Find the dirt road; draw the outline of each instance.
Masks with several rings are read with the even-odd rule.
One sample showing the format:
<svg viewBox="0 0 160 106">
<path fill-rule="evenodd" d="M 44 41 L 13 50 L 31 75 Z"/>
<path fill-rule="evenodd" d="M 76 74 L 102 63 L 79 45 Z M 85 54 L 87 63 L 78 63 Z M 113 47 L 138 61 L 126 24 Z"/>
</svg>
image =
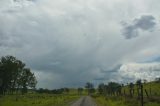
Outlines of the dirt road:
<svg viewBox="0 0 160 106">
<path fill-rule="evenodd" d="M 95 102 L 93 101 L 91 97 L 87 96 L 83 96 L 85 97 L 82 97 L 72 104 L 71 106 L 97 106 Z"/>
</svg>

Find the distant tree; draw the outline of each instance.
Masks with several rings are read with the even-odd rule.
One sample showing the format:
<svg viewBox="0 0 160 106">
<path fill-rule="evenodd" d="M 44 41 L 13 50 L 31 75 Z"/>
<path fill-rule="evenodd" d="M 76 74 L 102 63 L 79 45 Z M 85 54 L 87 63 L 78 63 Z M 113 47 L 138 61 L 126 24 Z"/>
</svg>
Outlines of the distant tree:
<svg viewBox="0 0 160 106">
<path fill-rule="evenodd" d="M 96 89 L 94 87 L 90 89 L 90 94 L 94 94 L 96 91 Z"/>
<path fill-rule="evenodd" d="M 87 82 L 85 86 L 86 90 L 87 88 L 88 95 L 92 93 L 93 93 L 94 89 L 93 91 L 94 87 L 94 85 L 92 83 L 88 82 Z"/>
<path fill-rule="evenodd" d="M 147 83 L 147 80 L 145 79 L 142 80 L 144 81 L 142 82 Z"/>
<path fill-rule="evenodd" d="M 78 88 L 78 94 L 81 95 L 83 91 L 83 88 Z"/>
<path fill-rule="evenodd" d="M 121 95 L 121 87 L 122 89 L 121 84 L 114 82 L 109 82 L 107 88 L 109 96 L 110 95 Z"/>
<path fill-rule="evenodd" d="M 159 78 L 155 78 L 155 82 L 158 82 L 156 83 L 160 82 L 160 76 Z"/>
<path fill-rule="evenodd" d="M 140 86 L 142 83 L 141 79 L 140 79 L 136 81 L 137 87 L 141 87 Z"/>
<path fill-rule="evenodd" d="M 45 89 L 41 88 L 35 91 L 38 93 L 42 93 L 51 94 L 63 94 L 61 93 L 66 92 L 65 89 L 67 88 L 63 88 L 50 90 L 46 88 Z M 67 90 L 67 92 L 68 92 L 68 91 Z"/>
<path fill-rule="evenodd" d="M 102 94 L 106 91 L 104 91 L 105 89 L 105 85 L 102 83 L 98 85 L 98 91 L 101 95 Z"/>
<path fill-rule="evenodd" d="M 68 88 L 64 88 L 64 90 L 63 91 L 67 93 L 69 93 L 70 89 Z"/>
<path fill-rule="evenodd" d="M 140 96 L 140 90 L 142 83 L 141 79 L 140 79 L 136 81 L 137 88 L 137 92 L 139 98 Z"/>
<path fill-rule="evenodd" d="M 134 93 L 134 84 L 131 82 L 129 85 L 130 96 L 132 97 Z"/>
<path fill-rule="evenodd" d="M 44 93 L 44 89 L 42 88 L 40 88 L 36 91 L 39 93 Z"/>
</svg>

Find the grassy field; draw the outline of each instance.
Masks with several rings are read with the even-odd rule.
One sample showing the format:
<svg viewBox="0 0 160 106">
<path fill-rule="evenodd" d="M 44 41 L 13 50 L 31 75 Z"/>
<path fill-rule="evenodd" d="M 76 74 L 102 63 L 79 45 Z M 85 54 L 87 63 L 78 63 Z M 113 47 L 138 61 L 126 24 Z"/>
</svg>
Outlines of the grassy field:
<svg viewBox="0 0 160 106">
<path fill-rule="evenodd" d="M 98 95 L 98 94 L 94 96 L 93 96 L 98 105 L 99 106 L 140 106 L 140 101 L 137 97 L 136 91 L 134 97 L 130 98 L 132 97 L 126 96 L 108 96 Z M 160 106 L 160 83 L 150 82 L 152 83 L 149 83 L 143 84 L 145 90 L 146 89 L 148 93 L 150 90 L 150 86 L 151 88 L 151 95 L 149 92 L 149 98 L 146 97 L 145 92 L 144 94 L 145 98 L 144 96 L 144 106 Z M 128 86 L 125 86 L 122 90 L 122 91 L 124 90 L 127 92 L 125 93 L 129 95 L 129 90 Z M 136 85 L 135 88 L 136 90 Z"/>
<path fill-rule="evenodd" d="M 143 88 L 147 90 L 148 94 L 152 96 L 160 96 L 160 83 L 156 82 L 151 82 L 143 84 Z M 122 93 L 125 89 L 126 93 L 127 94 L 129 95 L 129 88 L 130 87 L 126 86 L 122 88 Z M 138 86 L 134 85 L 135 93 L 135 97 L 137 94 L 137 89 L 136 91 L 137 87 Z M 146 96 L 146 94 L 144 91 L 144 96 Z M 151 88 L 151 93 L 150 91 Z"/>
<path fill-rule="evenodd" d="M 75 89 L 70 89 L 70 92 L 57 95 L 55 94 L 41 94 L 37 93 L 21 95 L 8 95 L 1 97 L 0 98 L 0 106 L 68 106 L 74 101 L 76 100 L 81 96 L 77 94 L 77 90 Z M 129 88 L 130 87 L 126 86 L 122 88 L 122 94 L 125 89 L 126 96 L 122 95 L 123 96 L 108 96 L 100 95 L 97 93 L 93 95 L 94 100 L 97 102 L 98 106 L 140 106 L 140 100 L 137 98 L 136 85 L 134 86 L 135 92 L 135 93 L 133 97 L 128 96 L 129 94 Z M 149 83 L 143 84 L 144 88 L 145 89 L 146 89 L 149 94 L 149 98 L 146 97 L 145 92 L 144 93 L 144 106 L 160 106 L 160 83 L 151 82 Z M 87 94 L 86 90 L 84 90 L 82 95 L 87 95 Z M 151 89 L 151 95 L 150 92 L 150 87 Z"/>
<path fill-rule="evenodd" d="M 12 95 L 7 95 L 2 98 L 1 96 L 0 101 L 0 106 L 68 106 L 70 102 L 75 100 L 79 98 L 80 97 L 76 94 L 63 94 L 59 95 L 47 94 L 28 94 L 24 95 L 18 95 L 20 96 Z M 18 100 L 15 99 L 18 97 Z"/>
<path fill-rule="evenodd" d="M 96 100 L 97 104 L 100 104 L 97 106 L 140 106 L 140 101 L 133 98 L 129 98 L 119 97 L 109 97 L 99 96 L 95 98 L 95 102 Z M 148 101 L 143 105 L 148 106 L 160 106 L 160 102 L 156 101 L 158 102 L 155 101 L 153 102 L 149 101 Z"/>
</svg>

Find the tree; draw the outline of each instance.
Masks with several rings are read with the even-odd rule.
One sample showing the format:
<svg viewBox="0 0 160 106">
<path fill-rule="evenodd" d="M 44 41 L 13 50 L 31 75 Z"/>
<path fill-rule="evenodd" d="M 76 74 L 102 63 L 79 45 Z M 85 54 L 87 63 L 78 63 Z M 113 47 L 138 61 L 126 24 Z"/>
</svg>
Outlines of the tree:
<svg viewBox="0 0 160 106">
<path fill-rule="evenodd" d="M 24 87 L 24 89 L 28 89 L 26 88 L 28 87 L 32 88 L 35 87 L 37 83 L 36 78 L 33 73 L 31 73 L 30 69 L 25 68 L 25 64 L 21 61 L 16 59 L 16 57 L 10 56 L 4 56 L 0 58 L 0 83 L 1 81 L 0 88 L 0 94 L 5 94 L 5 92 L 10 91 L 12 94 L 17 88 L 17 91 L 19 87 Z"/>
<path fill-rule="evenodd" d="M 134 85 L 135 84 L 131 83 L 129 85 L 130 96 L 132 97 L 134 93 Z"/>
<path fill-rule="evenodd" d="M 101 95 L 102 94 L 104 93 L 105 85 L 102 83 L 98 85 L 98 91 Z"/>
<path fill-rule="evenodd" d="M 1 74 L 0 79 L 2 80 L 2 84 L 1 87 L 2 91 L 1 94 L 6 94 L 4 93 L 8 90 L 12 90 L 10 89 L 15 85 L 12 83 L 15 83 L 14 79 L 15 81 L 14 76 L 16 75 L 18 68 L 17 70 L 18 66 L 17 61 L 15 57 L 11 56 L 7 56 L 5 57 L 1 57 L 0 62 L 0 74 L 1 72 L 0 76 Z"/>
<path fill-rule="evenodd" d="M 65 92 L 68 94 L 70 90 L 69 88 L 62 88 L 64 93 Z"/>
<path fill-rule="evenodd" d="M 83 88 L 78 88 L 78 94 L 81 95 L 83 91 Z"/>
<path fill-rule="evenodd" d="M 35 86 L 37 83 L 36 79 L 33 72 L 32 74 L 30 70 L 31 69 L 25 68 L 22 70 L 21 76 L 19 82 L 19 83 L 22 88 L 22 94 L 27 93 L 27 89 L 28 87 L 33 88 L 35 88 Z"/>
<path fill-rule="evenodd" d="M 141 79 L 140 79 L 136 81 L 137 89 L 138 99 L 140 96 L 140 90 L 142 83 Z"/>
<path fill-rule="evenodd" d="M 108 93 L 109 95 L 113 95 L 118 94 L 116 95 L 121 95 L 121 87 L 122 89 L 121 84 L 114 82 L 109 82 L 107 87 Z"/>
<path fill-rule="evenodd" d="M 94 85 L 92 83 L 88 82 L 87 82 L 85 86 L 86 90 L 87 88 L 88 95 L 94 92 L 95 90 L 94 89 Z"/>
<path fill-rule="evenodd" d="M 155 78 L 155 82 L 159 83 L 160 81 L 160 76 L 159 78 Z"/>
</svg>

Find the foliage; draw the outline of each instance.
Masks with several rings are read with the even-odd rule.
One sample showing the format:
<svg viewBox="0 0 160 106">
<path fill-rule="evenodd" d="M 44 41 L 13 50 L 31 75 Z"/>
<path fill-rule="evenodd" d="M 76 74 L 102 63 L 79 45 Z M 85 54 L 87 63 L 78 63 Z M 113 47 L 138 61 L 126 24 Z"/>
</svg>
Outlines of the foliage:
<svg viewBox="0 0 160 106">
<path fill-rule="evenodd" d="M 87 82 L 85 86 L 86 90 L 87 88 L 88 94 L 88 95 L 94 93 L 95 93 L 94 85 L 92 83 L 88 82 Z"/>
<path fill-rule="evenodd" d="M 56 94 L 69 93 L 70 89 L 69 91 L 69 88 L 63 88 L 50 90 L 48 89 L 39 88 L 39 89 L 35 91 L 38 93 L 45 93 L 52 94 Z"/>
<path fill-rule="evenodd" d="M 78 94 L 82 95 L 83 89 L 84 88 L 78 88 L 77 91 L 78 89 Z"/>
<path fill-rule="evenodd" d="M 145 91 L 146 90 L 148 92 L 149 96 L 160 96 L 160 83 L 155 82 L 157 81 L 151 81 L 153 82 L 143 83 L 143 87 Z M 128 88 L 129 88 L 129 85 L 125 86 L 122 88 L 123 93 L 125 90 L 126 95 L 130 95 L 130 92 Z M 137 85 L 132 88 L 135 90 L 133 91 L 135 91 L 133 96 L 136 97 L 137 95 L 137 88 L 140 86 L 136 86 L 138 85 L 136 84 L 133 85 Z M 147 96 L 144 90 L 144 96 L 146 97 Z"/>
<path fill-rule="evenodd" d="M 157 83 L 157 81 L 149 82 L 142 83 L 139 79 L 136 84 L 132 83 L 131 83 L 126 86 L 122 86 L 122 91 L 125 91 L 125 95 L 123 94 L 118 96 L 112 95 L 106 95 L 108 96 L 101 95 L 93 96 L 99 105 L 97 106 L 118 106 L 116 105 L 121 106 L 140 106 L 140 99 L 138 97 L 137 93 L 138 93 L 136 89 L 139 88 L 140 84 L 142 84 L 144 89 L 143 88 L 144 98 L 144 105 L 147 106 L 159 106 L 160 102 L 160 83 Z M 131 90 L 134 90 L 135 88 L 135 92 L 134 92 L 132 97 L 130 96 Z M 148 98 L 145 92 L 148 92 L 149 97 Z M 151 93 L 150 91 L 151 89 Z"/>
<path fill-rule="evenodd" d="M 105 85 L 106 84 L 102 83 L 98 85 L 98 92 L 101 94 L 106 93 L 104 92 L 105 86 Z"/>
<path fill-rule="evenodd" d="M 5 94 L 5 92 L 9 91 L 13 93 L 16 89 L 17 90 L 21 89 L 23 94 L 27 92 L 28 87 L 31 88 L 35 88 L 35 87 L 37 83 L 36 79 L 34 75 L 35 74 L 31 72 L 29 68 L 26 68 L 24 63 L 21 61 L 16 59 L 16 57 L 10 56 L 4 56 L 6 57 L 1 57 L 0 60 L 0 94 Z"/>
<path fill-rule="evenodd" d="M 114 82 L 110 82 L 106 85 L 102 83 L 103 84 L 99 84 L 98 89 L 98 90 L 100 94 L 111 95 L 120 95 L 121 93 L 121 88 L 122 88 L 121 84 Z"/>
</svg>

